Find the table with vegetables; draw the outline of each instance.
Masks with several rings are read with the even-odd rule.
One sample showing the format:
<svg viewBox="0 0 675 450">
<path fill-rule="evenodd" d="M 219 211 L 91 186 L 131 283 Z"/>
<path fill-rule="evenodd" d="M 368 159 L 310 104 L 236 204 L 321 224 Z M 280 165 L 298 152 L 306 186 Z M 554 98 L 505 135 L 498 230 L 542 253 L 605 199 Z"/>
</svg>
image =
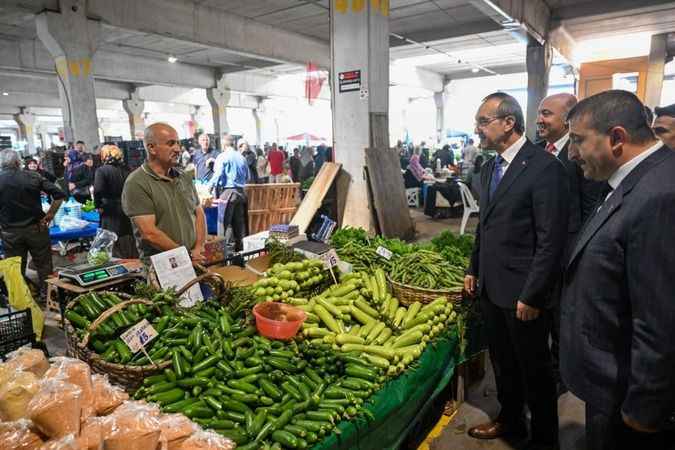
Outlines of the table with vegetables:
<svg viewBox="0 0 675 450">
<path fill-rule="evenodd" d="M 184 414 L 205 429 L 210 429 L 235 441 L 240 449 L 277 448 L 396 448 L 402 442 L 415 418 L 447 384 L 461 353 L 463 320 L 461 308 L 443 296 L 425 304 L 417 302 L 405 305 L 392 296 L 384 273 L 420 287 L 457 287 L 459 270 L 464 266 L 472 244 L 460 239 L 414 246 L 397 240 L 369 239 L 362 230 L 346 229 L 335 232 L 332 243 L 341 258 L 353 264 L 354 272 L 347 274 L 329 273 L 321 260 L 306 259 L 276 243 L 271 243 L 272 265 L 264 277 L 248 288 L 228 287 L 220 297 L 209 300 L 189 309 L 179 307 L 175 292 L 139 285 L 135 297 L 146 299 L 145 303 L 118 308 L 124 300 L 111 293 L 89 293 L 73 301 L 65 315 L 76 337 L 102 360 L 128 367 L 143 367 L 154 371 L 132 387 L 126 386 L 136 398 L 159 404 L 163 412 Z M 158 336 L 134 355 L 119 336 L 143 319 L 148 319 Z M 388 259 L 371 253 L 373 246 L 386 246 L 394 255 Z M 112 308 L 116 311 L 101 322 L 101 315 Z M 263 321 L 279 325 L 266 330 Z"/>
</svg>

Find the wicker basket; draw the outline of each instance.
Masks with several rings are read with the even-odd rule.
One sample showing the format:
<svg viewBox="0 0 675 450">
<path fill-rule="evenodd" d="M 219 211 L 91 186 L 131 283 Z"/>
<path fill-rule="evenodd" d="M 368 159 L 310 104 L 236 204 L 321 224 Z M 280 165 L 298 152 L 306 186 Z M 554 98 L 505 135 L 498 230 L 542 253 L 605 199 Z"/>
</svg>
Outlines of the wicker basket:
<svg viewBox="0 0 675 450">
<path fill-rule="evenodd" d="M 417 287 L 400 283 L 393 280 L 387 275 L 387 280 L 391 287 L 394 297 L 397 298 L 402 305 L 408 306 L 416 302 L 424 304 L 430 303 L 439 297 L 446 297 L 449 301 L 458 302 L 462 300 L 462 293 L 458 293 L 448 290 L 436 290 Z"/>
<path fill-rule="evenodd" d="M 165 361 L 159 364 L 139 366 L 124 365 L 105 361 L 102 357 L 87 347 L 90 335 L 97 327 L 113 314 L 129 305 L 136 304 L 154 305 L 151 301 L 140 299 L 128 299 L 104 311 L 90 326 L 83 340 L 79 341 L 75 329 L 67 318 L 65 318 L 66 347 L 68 355 L 79 359 L 89 364 L 94 372 L 108 375 L 110 381 L 123 387 L 128 391 L 133 392 L 140 386 L 145 378 L 159 373 L 171 365 L 171 361 Z M 68 304 L 66 309 L 72 308 L 78 300 L 76 299 Z"/>
</svg>

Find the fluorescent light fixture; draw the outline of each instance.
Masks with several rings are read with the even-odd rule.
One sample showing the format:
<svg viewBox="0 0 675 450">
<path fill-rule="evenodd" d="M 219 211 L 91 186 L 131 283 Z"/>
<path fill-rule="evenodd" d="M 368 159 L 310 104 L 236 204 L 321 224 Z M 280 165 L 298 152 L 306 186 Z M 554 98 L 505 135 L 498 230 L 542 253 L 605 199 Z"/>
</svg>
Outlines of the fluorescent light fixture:
<svg viewBox="0 0 675 450">
<path fill-rule="evenodd" d="M 472 73 L 478 73 L 480 69 L 476 67 L 475 67 L 471 69 Z"/>
<path fill-rule="evenodd" d="M 8 96 L 9 95 L 8 92 L 2 92 L 3 97 L 4 96 Z"/>
<path fill-rule="evenodd" d="M 174 63 L 178 60 L 177 59 L 175 56 L 171 55 L 169 55 L 167 60 L 168 60 L 169 63 Z"/>
</svg>

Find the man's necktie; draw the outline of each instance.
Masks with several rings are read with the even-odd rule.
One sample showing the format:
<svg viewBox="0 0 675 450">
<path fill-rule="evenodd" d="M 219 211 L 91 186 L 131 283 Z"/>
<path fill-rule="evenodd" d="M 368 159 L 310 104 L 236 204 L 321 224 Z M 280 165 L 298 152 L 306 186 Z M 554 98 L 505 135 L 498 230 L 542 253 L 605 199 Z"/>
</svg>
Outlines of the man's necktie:
<svg viewBox="0 0 675 450">
<path fill-rule="evenodd" d="M 545 149 L 546 149 L 546 151 L 552 154 L 554 154 L 556 151 L 557 150 L 555 144 L 551 143 L 548 143 Z"/>
<path fill-rule="evenodd" d="M 495 162 L 492 175 L 490 183 L 489 195 L 491 200 L 502 178 L 503 174 L 503 168 L 502 163 L 503 165 L 504 159 L 500 155 L 496 155 Z"/>
</svg>

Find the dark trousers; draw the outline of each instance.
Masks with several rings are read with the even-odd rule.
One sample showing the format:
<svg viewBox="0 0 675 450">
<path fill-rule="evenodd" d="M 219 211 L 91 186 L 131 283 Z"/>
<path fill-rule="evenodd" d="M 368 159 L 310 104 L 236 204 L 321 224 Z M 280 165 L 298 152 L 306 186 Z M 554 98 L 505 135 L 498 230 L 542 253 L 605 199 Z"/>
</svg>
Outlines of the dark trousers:
<svg viewBox="0 0 675 450">
<path fill-rule="evenodd" d="M 220 195 L 220 199 L 227 202 L 224 213 L 223 222 L 223 226 L 227 237 L 228 235 L 228 229 L 231 229 L 231 235 L 234 242 L 234 249 L 236 252 L 243 250 L 243 238 L 248 235 L 248 208 L 246 195 L 242 189 L 225 189 Z"/>
<path fill-rule="evenodd" d="M 514 309 L 504 309 L 493 304 L 486 296 L 480 300 L 481 310 L 488 336 L 489 351 L 495 375 L 501 411 L 497 420 L 517 427 L 524 423 L 524 407 L 527 403 L 531 414 L 532 441 L 539 443 L 558 443 L 558 423 L 556 390 L 551 368 L 551 360 L 548 339 L 550 328 L 550 312 L 544 309 L 538 319 L 530 321 L 517 320 Z"/>
<path fill-rule="evenodd" d="M 625 425 L 619 412 L 609 416 L 586 403 L 586 450 L 675 450 L 675 431 L 671 431 L 655 433 L 642 433 L 634 430 Z"/>
<path fill-rule="evenodd" d="M 428 187 L 425 199 L 424 200 L 424 214 L 433 218 L 436 213 L 436 195 L 439 193 L 447 200 L 451 207 L 456 203 L 461 201 L 461 195 L 459 187 L 456 183 L 449 183 L 436 183 Z"/>
<path fill-rule="evenodd" d="M 22 228 L 3 229 L 1 233 L 6 258 L 21 256 L 21 272 L 25 276 L 28 252 L 30 254 L 35 264 L 37 270 L 40 286 L 42 292 L 46 287 L 44 283 L 53 271 L 51 249 L 51 242 L 48 229 L 35 224 Z"/>
</svg>

